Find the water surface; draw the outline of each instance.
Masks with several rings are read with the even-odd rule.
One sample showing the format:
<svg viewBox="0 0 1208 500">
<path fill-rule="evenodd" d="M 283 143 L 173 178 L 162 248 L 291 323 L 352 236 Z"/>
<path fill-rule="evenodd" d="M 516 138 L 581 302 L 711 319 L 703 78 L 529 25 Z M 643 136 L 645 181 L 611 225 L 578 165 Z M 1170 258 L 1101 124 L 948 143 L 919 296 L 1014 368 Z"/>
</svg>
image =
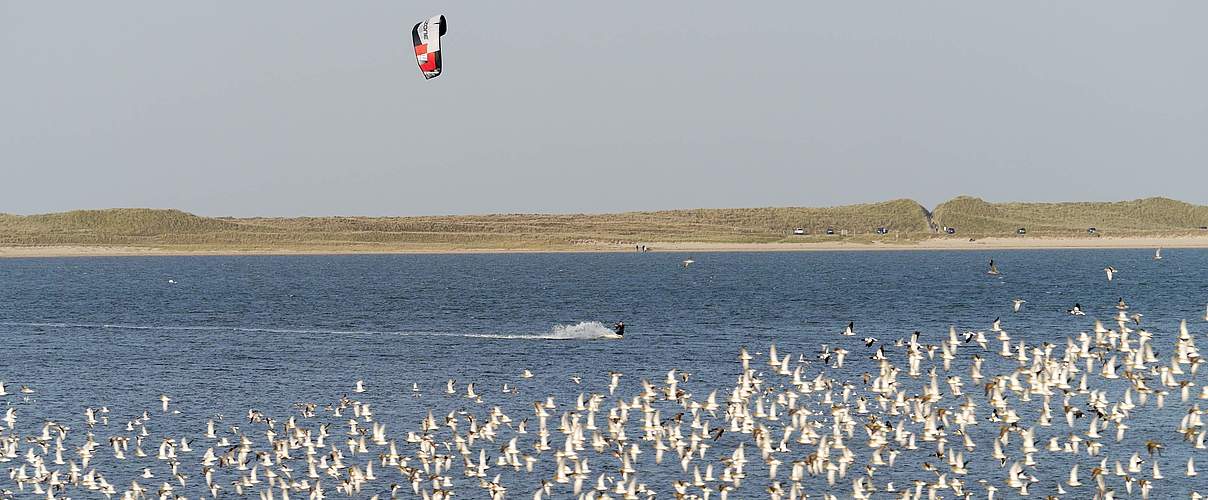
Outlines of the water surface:
<svg viewBox="0 0 1208 500">
<path fill-rule="evenodd" d="M 871 335 L 886 344 L 920 330 L 926 342 L 939 343 L 949 330 L 986 330 L 997 316 L 1017 341 L 1058 343 L 1089 329 L 1093 317 L 1110 318 L 1120 297 L 1141 313 L 1162 355 L 1168 354 L 1180 319 L 1192 320 L 1193 331 L 1203 332 L 1208 285 L 1208 250 L 1167 250 L 1162 261 L 1151 260 L 1152 250 L 1103 250 L 835 252 L 695 254 L 692 268 L 679 265 L 688 254 L 548 254 L 53 258 L 0 260 L 0 337 L 5 345 L 0 381 L 37 388 L 30 401 L 3 400 L 31 418 L 81 419 L 84 407 L 105 405 L 127 418 L 159 405 L 159 394 L 171 394 L 183 415 L 161 425 L 197 433 L 199 423 L 216 414 L 243 416 L 250 407 L 285 416 L 296 401 L 333 401 L 363 378 L 378 418 L 396 429 L 415 429 L 429 407 L 458 408 L 474 403 L 440 394 L 448 379 L 475 383 L 494 403 L 521 414 L 549 393 L 566 405 L 582 391 L 603 392 L 609 370 L 625 372 L 622 393 L 633 395 L 644 377 L 658 383 L 672 367 L 692 374 L 686 386 L 702 395 L 717 388 L 726 395 L 740 372 L 736 359 L 741 346 L 762 354 L 772 342 L 783 352 L 811 356 L 824 344 L 854 352 L 837 377 L 854 381 L 873 366 L 859 338 Z M 1180 471 L 1189 448 L 1172 435 L 1173 424 L 1155 416 L 1153 431 L 1169 443 L 1166 479 L 1154 491 L 1183 493 L 1190 484 Z M 551 339 L 559 326 L 622 320 L 628 325 L 625 339 Z M 651 473 L 665 495 L 679 465 Z M 1001 479 L 997 462 L 985 454 L 973 467 Z M 1089 312 L 1083 319 L 1065 313 L 1077 301 Z M 1121 270 L 1114 281 L 1107 283 L 1102 268 L 1110 264 Z M 1008 362 L 983 354 L 992 368 L 1014 369 Z M 992 257 L 1004 274 L 995 278 L 984 273 Z M 1027 299 L 1023 312 L 1011 313 L 1011 298 Z M 838 335 L 850 320 L 856 323 L 857 337 Z M 519 387 L 519 395 L 498 393 L 504 383 Z M 425 396 L 412 398 L 411 383 L 418 383 Z M 759 481 L 748 486 L 752 495 L 764 494 Z M 524 368 L 537 374 L 528 381 L 517 377 Z M 582 376 L 582 387 L 571 382 L 571 375 Z"/>
</svg>

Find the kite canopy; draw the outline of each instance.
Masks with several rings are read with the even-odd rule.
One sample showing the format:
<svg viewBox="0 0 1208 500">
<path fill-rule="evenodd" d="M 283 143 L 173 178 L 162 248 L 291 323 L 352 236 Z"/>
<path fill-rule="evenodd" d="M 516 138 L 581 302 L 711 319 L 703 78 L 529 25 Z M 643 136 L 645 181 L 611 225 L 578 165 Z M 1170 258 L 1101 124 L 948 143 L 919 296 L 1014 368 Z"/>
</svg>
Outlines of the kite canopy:
<svg viewBox="0 0 1208 500">
<path fill-rule="evenodd" d="M 442 60 L 440 50 L 440 37 L 445 34 L 447 27 L 444 15 L 438 15 L 416 24 L 412 31 L 415 54 L 420 68 L 425 78 L 430 79 L 439 76 L 442 70 Z"/>
</svg>

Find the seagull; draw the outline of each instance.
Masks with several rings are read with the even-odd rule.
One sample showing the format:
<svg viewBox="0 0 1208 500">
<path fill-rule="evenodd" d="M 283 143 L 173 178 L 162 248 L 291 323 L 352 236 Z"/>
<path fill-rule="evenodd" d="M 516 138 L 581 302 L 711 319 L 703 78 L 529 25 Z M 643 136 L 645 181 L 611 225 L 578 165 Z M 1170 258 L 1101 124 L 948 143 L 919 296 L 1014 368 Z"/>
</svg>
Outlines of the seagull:
<svg viewBox="0 0 1208 500">
<path fill-rule="evenodd" d="M 847 325 L 842 333 L 842 335 L 849 336 L 853 336 L 855 335 L 854 326 L 854 320 L 853 322 L 849 322 L 849 324 Z"/>
<path fill-rule="evenodd" d="M 1122 311 L 1127 310 L 1129 307 L 1122 297 L 1120 298 L 1119 298 L 1117 303 L 1115 307 L 1119 310 Z"/>
<path fill-rule="evenodd" d="M 693 259 L 689 258 L 682 261 L 682 267 L 687 268 L 692 264 L 696 262 Z"/>
<path fill-rule="evenodd" d="M 620 378 L 623 374 L 620 372 L 613 371 L 609 371 L 610 382 L 608 388 L 610 396 L 614 393 L 619 384 Z"/>
<path fill-rule="evenodd" d="M 1162 258 L 1161 253 L 1161 249 L 1160 247 L 1156 249 L 1155 250 L 1155 254 L 1154 252 L 1153 260 L 1161 260 Z"/>
<path fill-rule="evenodd" d="M 1078 477 L 1078 465 L 1076 462 L 1071 469 L 1069 473 L 1069 478 L 1067 484 L 1073 487 L 1077 487 L 1082 485 Z"/>
<path fill-rule="evenodd" d="M 1082 310 L 1080 304 L 1076 303 L 1072 308 L 1068 310 L 1069 314 L 1077 316 L 1082 316 L 1086 314 Z"/>
<path fill-rule="evenodd" d="M 1013 299 L 1013 310 L 1014 312 L 1018 312 L 1020 311 L 1023 304 L 1026 303 L 1026 300 L 1020 299 Z"/>
<path fill-rule="evenodd" d="M 1114 267 L 1110 266 L 1108 266 L 1104 268 L 1105 274 L 1106 272 L 1107 279 L 1109 282 L 1113 280 L 1114 275 L 1117 271 Z"/>
<path fill-rule="evenodd" d="M 364 388 L 364 384 L 363 380 L 357 380 L 355 384 L 354 392 L 357 393 L 362 393 L 366 392 L 366 389 Z"/>
<path fill-rule="evenodd" d="M 873 337 L 865 337 L 862 339 L 866 347 L 870 347 L 875 343 L 877 342 L 877 339 Z"/>
<path fill-rule="evenodd" d="M 173 279 L 169 279 L 167 282 L 170 284 L 176 284 L 177 282 Z"/>
<path fill-rule="evenodd" d="M 991 259 L 989 263 L 989 269 L 986 274 L 993 275 L 999 275 L 1000 273 L 997 268 L 993 259 Z"/>
</svg>

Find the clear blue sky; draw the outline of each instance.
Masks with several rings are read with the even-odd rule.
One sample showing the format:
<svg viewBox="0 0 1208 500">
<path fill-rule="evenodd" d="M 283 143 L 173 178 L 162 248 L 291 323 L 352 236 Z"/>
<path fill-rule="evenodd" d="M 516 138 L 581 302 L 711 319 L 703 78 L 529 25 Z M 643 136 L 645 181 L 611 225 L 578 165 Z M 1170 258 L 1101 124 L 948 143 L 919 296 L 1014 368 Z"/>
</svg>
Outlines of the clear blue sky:
<svg viewBox="0 0 1208 500">
<path fill-rule="evenodd" d="M 468 2 L 191 1 L 39 2 L 0 0 L 0 212 L 29 213 L 105 207 L 172 207 L 206 215 L 431 214 L 501 212 L 598 212 L 642 209 L 844 204 L 908 197 L 930 206 L 961 193 L 997 201 L 1116 200 L 1158 195 L 1208 204 L 1208 1 L 848 2 L 572 2 L 562 1 Z M 438 12 L 448 16 L 444 76 L 428 82 L 421 77 L 410 50 L 411 25 Z"/>
</svg>

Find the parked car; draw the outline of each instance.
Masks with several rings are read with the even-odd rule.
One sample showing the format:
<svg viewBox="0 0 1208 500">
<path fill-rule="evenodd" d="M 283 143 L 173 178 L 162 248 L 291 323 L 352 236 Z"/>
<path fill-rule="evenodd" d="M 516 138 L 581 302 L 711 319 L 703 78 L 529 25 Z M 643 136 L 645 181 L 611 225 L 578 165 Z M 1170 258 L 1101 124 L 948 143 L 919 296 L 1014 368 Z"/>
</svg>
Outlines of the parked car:
<svg viewBox="0 0 1208 500">
<path fill-rule="evenodd" d="M 806 231 L 802 228 L 797 228 L 793 230 L 793 234 L 796 235 L 805 235 Z"/>
</svg>

